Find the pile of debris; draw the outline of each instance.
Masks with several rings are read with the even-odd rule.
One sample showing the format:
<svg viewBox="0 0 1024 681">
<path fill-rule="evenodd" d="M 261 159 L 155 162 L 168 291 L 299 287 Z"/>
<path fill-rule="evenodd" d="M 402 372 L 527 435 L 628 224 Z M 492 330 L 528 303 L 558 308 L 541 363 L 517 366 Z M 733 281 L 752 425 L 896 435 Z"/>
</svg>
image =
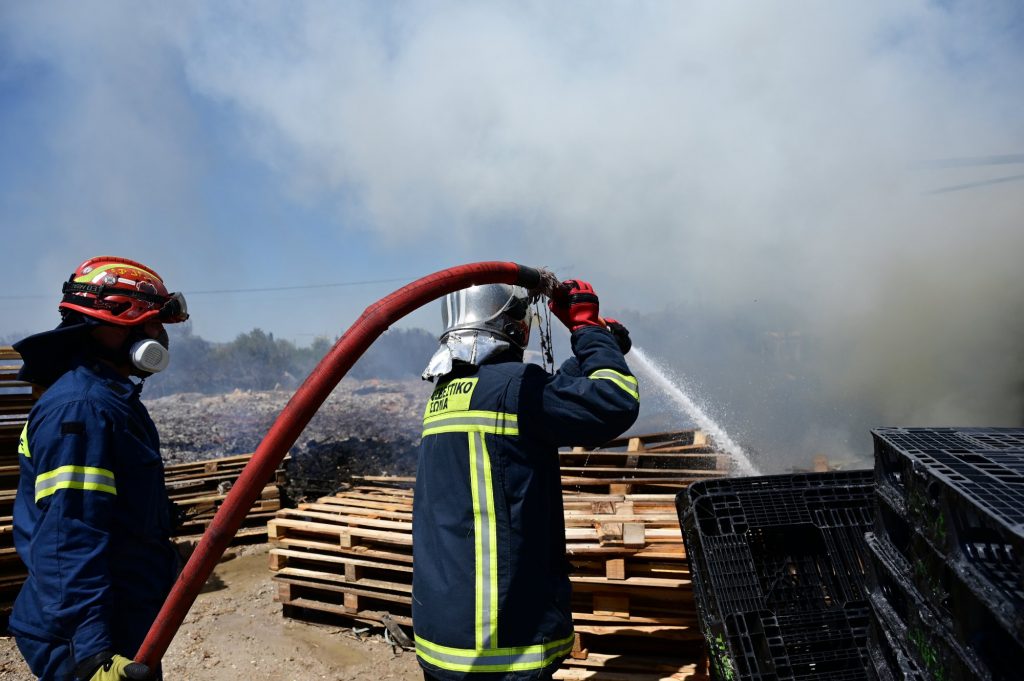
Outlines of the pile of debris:
<svg viewBox="0 0 1024 681">
<path fill-rule="evenodd" d="M 422 409 L 432 385 L 420 380 L 397 381 L 359 380 L 345 378 L 335 389 L 304 430 L 292 450 L 282 491 L 287 504 L 333 493 L 355 475 L 411 475 L 415 469 L 415 450 L 420 438 Z M 222 395 L 178 394 L 145 402 L 160 431 L 162 455 L 167 463 L 203 461 L 214 456 L 237 455 L 253 452 L 293 394 L 288 391 L 236 391 Z"/>
</svg>

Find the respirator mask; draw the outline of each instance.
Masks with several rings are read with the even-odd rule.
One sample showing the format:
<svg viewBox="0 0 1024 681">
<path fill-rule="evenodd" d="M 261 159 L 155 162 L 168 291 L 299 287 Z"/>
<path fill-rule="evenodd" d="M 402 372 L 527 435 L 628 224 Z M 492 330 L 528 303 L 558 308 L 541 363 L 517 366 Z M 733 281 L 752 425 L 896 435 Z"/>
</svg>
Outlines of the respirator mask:
<svg viewBox="0 0 1024 681">
<path fill-rule="evenodd" d="M 158 338 L 154 339 L 139 333 L 135 333 L 126 340 L 127 351 L 132 365 L 138 370 L 147 374 L 153 374 L 165 370 L 170 361 L 169 340 L 166 330 L 162 330 Z"/>
</svg>

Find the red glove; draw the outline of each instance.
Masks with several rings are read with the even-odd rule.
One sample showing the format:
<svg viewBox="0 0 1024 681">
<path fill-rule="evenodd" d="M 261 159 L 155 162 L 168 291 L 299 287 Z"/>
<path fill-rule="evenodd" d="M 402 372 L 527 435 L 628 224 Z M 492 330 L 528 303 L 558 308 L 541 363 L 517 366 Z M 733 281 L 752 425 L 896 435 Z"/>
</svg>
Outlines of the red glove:
<svg viewBox="0 0 1024 681">
<path fill-rule="evenodd" d="M 561 284 L 548 304 L 551 311 L 570 331 L 586 326 L 603 326 L 599 316 L 599 300 L 591 285 L 587 282 L 575 280 L 567 280 Z"/>
</svg>

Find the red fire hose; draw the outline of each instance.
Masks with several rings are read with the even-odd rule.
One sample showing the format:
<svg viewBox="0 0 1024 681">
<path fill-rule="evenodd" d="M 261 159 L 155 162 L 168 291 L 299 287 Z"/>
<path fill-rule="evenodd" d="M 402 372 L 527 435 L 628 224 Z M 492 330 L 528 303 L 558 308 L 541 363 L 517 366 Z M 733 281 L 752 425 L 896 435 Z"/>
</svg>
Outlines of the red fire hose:
<svg viewBox="0 0 1024 681">
<path fill-rule="evenodd" d="M 448 293 L 474 285 L 497 283 L 516 284 L 535 291 L 542 286 L 542 271 L 508 262 L 482 262 L 455 267 L 426 276 L 398 290 L 368 307 L 314 369 L 282 411 L 233 486 L 177 580 L 135 657 L 136 661 L 153 668 L 159 663 L 192 604 L 263 487 L 317 410 L 351 367 L 374 341 L 393 323 L 419 307 Z"/>
</svg>

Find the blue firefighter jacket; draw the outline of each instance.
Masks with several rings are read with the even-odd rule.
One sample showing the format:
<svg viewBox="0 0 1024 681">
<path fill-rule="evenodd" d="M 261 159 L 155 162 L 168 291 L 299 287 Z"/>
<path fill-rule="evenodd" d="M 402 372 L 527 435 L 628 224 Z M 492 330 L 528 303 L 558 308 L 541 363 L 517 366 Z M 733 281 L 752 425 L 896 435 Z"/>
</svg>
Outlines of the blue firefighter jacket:
<svg viewBox="0 0 1024 681">
<path fill-rule="evenodd" d="M 28 568 L 28 578 L 16 600 L 9 624 L 23 651 L 48 645 L 69 647 L 71 656 L 79 661 L 108 649 L 130 657 L 135 653 L 175 579 L 179 561 L 170 539 L 170 515 L 156 428 L 139 398 L 140 388 L 103 365 L 79 364 L 56 381 L 33 407 L 19 445 L 20 477 L 14 509 L 14 538 L 17 551 Z M 43 672 L 25 655 L 37 676 Z"/>
<path fill-rule="evenodd" d="M 480 672 L 534 676 L 559 664 L 574 644 L 557 446 L 598 445 L 623 433 L 636 419 L 639 407 L 638 385 L 612 335 L 600 327 L 586 327 L 571 334 L 574 356 L 554 375 L 522 361 L 498 361 L 477 366 L 461 364 L 440 380 L 426 406 L 414 501 L 414 563 L 412 609 L 417 652 L 422 667 L 442 679 L 475 678 Z"/>
</svg>

